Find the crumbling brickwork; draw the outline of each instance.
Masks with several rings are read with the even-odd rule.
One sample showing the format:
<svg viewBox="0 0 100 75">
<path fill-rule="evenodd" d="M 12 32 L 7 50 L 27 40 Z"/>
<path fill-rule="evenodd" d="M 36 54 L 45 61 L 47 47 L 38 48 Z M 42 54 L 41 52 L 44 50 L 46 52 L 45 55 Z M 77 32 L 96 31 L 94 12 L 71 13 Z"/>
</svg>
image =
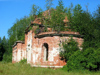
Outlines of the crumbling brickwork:
<svg viewBox="0 0 100 75">
<path fill-rule="evenodd" d="M 62 32 L 60 33 L 64 35 L 62 37 L 59 32 L 59 35 L 54 35 L 57 33 L 53 32 L 43 32 L 37 35 L 39 36 L 36 36 L 34 32 L 33 33 L 31 29 L 29 32 L 25 33 L 25 42 L 19 41 L 17 41 L 13 47 L 13 56 L 12 61 L 13 63 L 18 62 L 23 59 L 27 59 L 27 63 L 29 63 L 33 66 L 37 66 L 46 67 L 50 66 L 53 67 L 61 67 L 65 65 L 67 63 L 63 60 L 60 60 L 59 51 L 60 53 L 60 48 L 59 44 L 65 39 L 67 40 L 71 38 L 70 37 L 66 35 L 70 34 L 68 35 L 73 35 L 73 39 L 74 39 L 79 43 L 79 47 L 81 47 L 83 40 L 83 39 L 84 38 L 80 37 L 80 34 L 76 32 Z M 47 36 L 42 36 L 45 35 Z M 47 35 L 48 34 L 50 35 Z M 75 36 L 76 35 L 78 36 Z"/>
<path fill-rule="evenodd" d="M 70 36 L 72 36 L 74 40 L 78 42 L 78 47 L 79 45 L 80 49 L 82 49 L 83 37 L 77 32 L 73 32 L 69 30 L 70 31 L 61 32 L 51 31 L 53 30 L 49 27 L 47 28 L 48 32 L 43 32 L 44 27 L 41 23 L 40 19 L 38 17 L 38 19 L 36 18 L 32 23 L 31 21 L 31 25 L 25 30 L 25 42 L 19 41 L 18 41 L 13 45 L 12 58 L 12 63 L 18 62 L 23 59 L 27 59 L 27 63 L 31 64 L 32 66 L 49 67 L 53 67 L 58 68 L 63 67 L 66 63 L 65 61 L 60 59 L 59 52 L 60 54 L 60 48 L 62 48 L 58 45 L 62 43 L 62 41 L 70 39 Z M 35 31 L 37 28 L 36 23 L 40 29 L 36 35 Z M 63 20 L 66 24 L 64 25 L 67 26 L 67 23 L 65 22 L 68 22 L 68 20 L 66 16 L 64 20 Z M 31 31 L 30 29 L 29 31 L 30 27 L 34 28 Z"/>
</svg>

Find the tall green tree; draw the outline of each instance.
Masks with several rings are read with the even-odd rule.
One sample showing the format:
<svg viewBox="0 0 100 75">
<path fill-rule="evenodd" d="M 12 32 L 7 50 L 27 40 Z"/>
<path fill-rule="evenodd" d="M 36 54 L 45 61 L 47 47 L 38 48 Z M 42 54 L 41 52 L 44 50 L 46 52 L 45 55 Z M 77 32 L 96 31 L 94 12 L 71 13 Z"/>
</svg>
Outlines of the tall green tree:
<svg viewBox="0 0 100 75">
<path fill-rule="evenodd" d="M 85 49 L 89 47 L 95 47 L 96 49 L 97 45 L 98 44 L 99 46 L 99 42 L 98 42 L 99 41 L 99 33 L 98 35 L 99 31 L 98 28 L 100 28 L 96 26 L 99 24 L 95 24 L 100 22 L 97 22 L 93 16 L 88 12 L 83 10 L 81 6 L 79 4 L 77 5 L 72 9 L 74 10 L 69 12 L 72 12 L 72 15 L 69 14 L 68 16 L 69 20 L 69 28 L 73 31 L 79 32 L 81 35 L 84 35 L 84 42 L 83 46 Z M 96 42 L 97 38 L 98 40 L 98 41 L 97 40 Z"/>
<path fill-rule="evenodd" d="M 45 14 L 47 15 L 44 16 L 43 14 L 43 19 L 45 27 L 46 29 L 48 24 L 49 26 L 50 24 L 50 20 L 52 9 L 53 2 L 52 4 L 52 1 L 54 0 L 45 0 L 46 4 L 46 8 L 47 12 Z M 44 18 L 45 18 L 45 19 L 44 20 Z"/>
<path fill-rule="evenodd" d="M 7 40 L 6 41 L 5 35 L 2 40 L 2 43 L 5 44 L 6 44 Z"/>
<path fill-rule="evenodd" d="M 0 61 L 2 61 L 3 60 L 3 56 L 7 48 L 7 42 L 5 36 L 4 36 L 2 40 L 0 38 L 1 43 L 0 41 Z"/>
<path fill-rule="evenodd" d="M 30 25 L 30 21 L 31 21 L 30 17 L 25 17 L 19 20 L 16 20 L 16 24 L 15 22 L 14 24 L 8 31 L 9 40 L 11 44 L 14 44 L 15 41 L 20 40 L 24 41 L 25 35 L 24 31 L 25 31 L 26 28 Z"/>
<path fill-rule="evenodd" d="M 39 6 L 37 6 L 33 4 L 32 7 L 30 14 L 31 15 L 33 16 L 38 14 L 38 12 Z"/>
<path fill-rule="evenodd" d="M 1 62 L 3 58 L 4 50 L 3 43 L 0 43 L 0 60 Z"/>
<path fill-rule="evenodd" d="M 59 32 L 64 30 L 64 24 L 63 20 L 65 19 L 64 6 L 62 0 L 59 0 L 58 5 L 56 8 L 56 10 L 53 10 L 51 14 L 51 20 L 50 18 L 51 23 L 50 24 L 53 29 L 54 30 Z"/>
<path fill-rule="evenodd" d="M 50 10 L 52 7 L 53 3 L 51 2 L 54 0 L 46 0 L 46 9 L 48 10 L 49 20 L 50 18 Z"/>
<path fill-rule="evenodd" d="M 2 41 L 0 36 L 0 38 L 0 44 Z"/>
<path fill-rule="evenodd" d="M 31 21 L 34 20 L 36 15 L 40 16 L 42 12 L 42 9 L 40 7 L 33 4 L 32 7 L 30 14 Z"/>
<path fill-rule="evenodd" d="M 12 58 L 12 46 L 15 42 L 15 41 L 19 40 L 24 41 L 25 39 L 25 32 L 24 32 L 26 28 L 31 24 L 29 23 L 35 19 L 35 15 L 40 15 L 42 10 L 41 9 L 41 8 L 35 5 L 33 5 L 31 10 L 30 15 L 29 17 L 25 16 L 23 17 L 25 18 L 17 19 L 16 20 L 16 21 L 12 27 L 8 30 L 8 34 L 9 38 L 7 41 L 7 45 L 5 45 L 7 49 L 3 57 L 4 59 L 4 61 L 10 62 Z"/>
<path fill-rule="evenodd" d="M 53 2 L 52 4 L 53 0 L 45 0 L 46 4 L 46 6 L 47 10 L 51 9 L 51 8 L 53 4 Z"/>
</svg>

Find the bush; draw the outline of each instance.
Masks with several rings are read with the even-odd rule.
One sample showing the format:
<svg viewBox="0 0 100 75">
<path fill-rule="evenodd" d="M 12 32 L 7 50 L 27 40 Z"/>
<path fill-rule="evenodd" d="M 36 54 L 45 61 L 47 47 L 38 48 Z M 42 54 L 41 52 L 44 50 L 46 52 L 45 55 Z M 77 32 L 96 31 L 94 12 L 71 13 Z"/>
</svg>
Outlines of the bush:
<svg viewBox="0 0 100 75">
<path fill-rule="evenodd" d="M 67 71 L 74 70 L 78 70 L 87 69 L 91 71 L 94 71 L 92 70 L 96 71 L 100 70 L 100 49 L 95 50 L 94 48 L 87 48 L 86 50 L 82 51 L 76 51 L 69 59 L 66 66 L 64 66 L 64 69 L 69 70 Z"/>
<path fill-rule="evenodd" d="M 98 49 L 91 48 L 87 48 L 84 52 L 83 50 L 83 54 L 86 59 L 85 60 L 87 64 L 86 65 L 86 69 L 93 70 L 100 70 L 100 48 Z"/>
<path fill-rule="evenodd" d="M 65 69 L 69 71 L 74 70 L 81 70 L 85 68 L 83 67 L 87 64 L 83 61 L 85 61 L 85 57 L 83 55 L 81 51 L 76 51 L 69 59 L 66 66 L 64 66 L 64 70 Z"/>
<path fill-rule="evenodd" d="M 3 62 L 12 62 L 12 53 L 7 54 L 6 52 L 3 56 Z"/>
<path fill-rule="evenodd" d="M 23 63 L 21 64 L 26 63 L 27 63 L 27 59 L 24 59 L 22 60 L 18 63 Z"/>
<path fill-rule="evenodd" d="M 79 50 L 78 45 L 78 43 L 71 37 L 72 38 L 67 41 L 63 42 L 62 41 L 62 46 L 63 50 L 61 50 L 60 55 L 64 60 L 65 58 L 65 61 L 68 61 L 70 56 L 74 54 L 75 51 Z"/>
</svg>

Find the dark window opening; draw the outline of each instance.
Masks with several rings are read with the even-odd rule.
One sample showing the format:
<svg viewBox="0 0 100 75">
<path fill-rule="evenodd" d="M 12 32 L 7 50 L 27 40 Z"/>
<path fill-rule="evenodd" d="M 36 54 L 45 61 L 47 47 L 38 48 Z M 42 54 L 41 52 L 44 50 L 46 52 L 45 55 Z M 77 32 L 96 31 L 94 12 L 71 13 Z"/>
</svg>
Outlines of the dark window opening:
<svg viewBox="0 0 100 75">
<path fill-rule="evenodd" d="M 44 61 L 48 61 L 48 44 L 46 43 L 44 43 L 43 47 L 44 45 Z"/>
</svg>

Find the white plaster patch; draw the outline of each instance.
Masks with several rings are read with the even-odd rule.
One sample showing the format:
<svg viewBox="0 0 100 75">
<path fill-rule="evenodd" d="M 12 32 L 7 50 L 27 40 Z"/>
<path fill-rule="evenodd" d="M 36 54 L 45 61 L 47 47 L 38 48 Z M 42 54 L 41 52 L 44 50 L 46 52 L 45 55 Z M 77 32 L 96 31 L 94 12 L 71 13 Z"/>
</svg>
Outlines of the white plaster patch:
<svg viewBox="0 0 100 75">
<path fill-rule="evenodd" d="M 27 45 L 27 63 L 30 63 L 31 62 L 31 58 L 32 50 L 31 52 L 32 48 L 32 34 L 31 32 L 28 36 Z"/>
<path fill-rule="evenodd" d="M 55 48 L 53 47 L 52 53 L 53 51 L 53 56 L 57 56 L 59 53 L 59 48 Z"/>
<path fill-rule="evenodd" d="M 57 68 L 62 68 L 64 66 L 46 66 L 40 65 L 42 66 L 36 65 L 30 65 L 33 67 L 49 67 L 54 68 L 52 67 Z"/>
<path fill-rule="evenodd" d="M 16 60 L 16 52 L 17 51 L 13 52 L 13 58 L 12 58 L 15 62 Z"/>
<path fill-rule="evenodd" d="M 17 56 L 17 61 L 18 63 L 21 59 L 21 51 L 22 50 L 18 49 Z"/>
<path fill-rule="evenodd" d="M 35 52 L 33 55 L 33 63 L 35 63 Z"/>
<path fill-rule="evenodd" d="M 28 50 L 27 55 L 27 62 L 29 63 L 31 60 L 31 50 Z"/>
<path fill-rule="evenodd" d="M 55 39 L 59 39 L 59 37 L 58 36 L 54 36 Z"/>
<path fill-rule="evenodd" d="M 55 64 L 59 62 L 58 60 L 55 60 L 54 63 Z"/>
<path fill-rule="evenodd" d="M 49 61 L 54 61 L 54 57 L 58 55 L 59 53 L 59 48 L 55 48 L 53 47 L 52 51 L 49 51 Z"/>
<path fill-rule="evenodd" d="M 33 52 L 33 63 L 38 62 L 39 62 L 41 58 L 40 59 L 39 57 L 41 57 L 41 52 L 42 48 L 40 48 L 34 47 Z M 38 61 L 38 57 L 39 59 Z"/>
</svg>

